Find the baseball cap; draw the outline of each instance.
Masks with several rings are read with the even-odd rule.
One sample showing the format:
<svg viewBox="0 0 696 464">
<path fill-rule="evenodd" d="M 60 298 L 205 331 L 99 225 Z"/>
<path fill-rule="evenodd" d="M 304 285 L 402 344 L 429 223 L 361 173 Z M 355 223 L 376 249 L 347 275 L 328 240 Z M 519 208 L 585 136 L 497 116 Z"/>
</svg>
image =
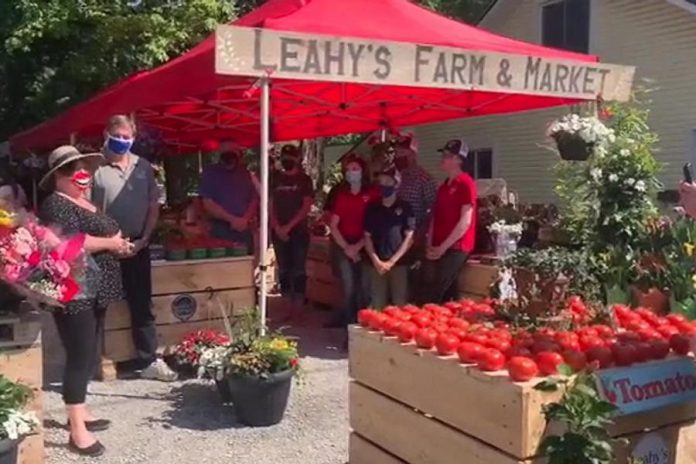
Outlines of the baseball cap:
<svg viewBox="0 0 696 464">
<path fill-rule="evenodd" d="M 300 152 L 298 147 L 293 145 L 284 145 L 281 150 L 281 157 L 287 157 L 296 158 L 300 157 Z"/>
<path fill-rule="evenodd" d="M 459 156 L 463 158 L 467 158 L 468 152 L 468 146 L 460 139 L 452 139 L 447 142 L 443 148 L 438 149 L 439 152 L 446 152 L 454 154 Z"/>
</svg>

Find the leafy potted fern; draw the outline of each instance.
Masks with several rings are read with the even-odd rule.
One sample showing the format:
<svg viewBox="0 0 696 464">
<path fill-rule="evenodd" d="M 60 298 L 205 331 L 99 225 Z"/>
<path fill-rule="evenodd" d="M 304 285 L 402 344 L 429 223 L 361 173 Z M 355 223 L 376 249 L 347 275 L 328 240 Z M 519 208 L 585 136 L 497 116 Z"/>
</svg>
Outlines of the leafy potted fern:
<svg viewBox="0 0 696 464">
<path fill-rule="evenodd" d="M 16 464 L 18 446 L 23 437 L 33 432 L 39 424 L 35 414 L 24 410 L 32 395 L 31 390 L 24 385 L 12 382 L 4 376 L 0 374 L 0 464 Z"/>
</svg>

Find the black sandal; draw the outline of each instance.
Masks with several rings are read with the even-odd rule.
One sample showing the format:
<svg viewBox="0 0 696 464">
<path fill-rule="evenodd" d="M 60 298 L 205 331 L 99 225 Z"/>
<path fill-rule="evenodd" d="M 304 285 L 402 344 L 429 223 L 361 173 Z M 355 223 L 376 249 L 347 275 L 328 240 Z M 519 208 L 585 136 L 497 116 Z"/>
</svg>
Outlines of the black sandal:
<svg viewBox="0 0 696 464">
<path fill-rule="evenodd" d="M 105 453 L 105 447 L 98 441 L 89 446 L 85 448 L 81 448 L 76 445 L 70 436 L 68 447 L 70 451 L 81 456 L 90 457 L 99 457 Z"/>
<path fill-rule="evenodd" d="M 85 423 L 86 429 L 90 432 L 98 432 L 105 431 L 109 429 L 111 425 L 111 421 L 107 419 L 97 419 L 92 421 L 86 421 Z M 69 430 L 70 427 L 70 422 L 68 420 L 66 426 Z"/>
</svg>

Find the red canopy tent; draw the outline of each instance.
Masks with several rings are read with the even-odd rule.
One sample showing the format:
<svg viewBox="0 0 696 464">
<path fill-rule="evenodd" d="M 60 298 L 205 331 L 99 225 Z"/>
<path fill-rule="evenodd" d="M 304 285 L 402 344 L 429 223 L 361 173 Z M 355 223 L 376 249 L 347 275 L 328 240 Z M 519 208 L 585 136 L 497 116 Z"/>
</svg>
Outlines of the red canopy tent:
<svg viewBox="0 0 696 464">
<path fill-rule="evenodd" d="M 218 75 L 215 71 L 215 38 L 214 34 L 185 54 L 155 69 L 141 72 L 129 77 L 52 119 L 12 137 L 11 144 L 13 151 L 44 150 L 67 141 L 72 133 L 81 140 L 93 136 L 100 136 L 105 119 L 115 113 L 134 113 L 138 122 L 162 130 L 165 142 L 197 144 L 204 139 L 231 138 L 251 147 L 259 141 L 259 103 L 257 98 L 248 98 L 248 90 L 256 78 Z M 375 130 L 386 126 L 399 127 L 464 117 L 520 111 L 572 103 L 578 99 L 437 88 L 417 88 L 400 86 L 273 79 L 271 116 L 273 141 L 281 141 Z M 274 30 L 447 46 L 467 50 L 505 53 L 586 62 L 596 61 L 596 57 L 556 50 L 503 37 L 438 15 L 406 0 L 270 0 L 259 8 L 231 24 Z"/>
<path fill-rule="evenodd" d="M 267 153 L 270 132 L 275 142 L 407 126 L 458 118 L 523 111 L 595 99 L 609 87 L 609 95 L 625 98 L 634 72 L 611 65 L 594 65 L 598 58 L 538 46 L 504 37 L 451 20 L 404 0 L 269 0 L 261 7 L 213 35 L 187 53 L 158 68 L 133 75 L 45 123 L 14 136 L 10 141 L 13 151 L 48 149 L 72 138 L 100 137 L 105 119 L 116 113 L 134 113 L 138 123 L 160 130 L 166 143 L 197 148 L 205 140 L 227 138 L 248 146 L 260 144 L 262 153 Z M 265 263 L 268 226 L 268 157 L 261 156 L 261 263 Z M 266 312 L 265 268 L 262 264 L 260 307 L 262 321 Z M 377 66 L 367 71 L 361 52 L 365 51 Z M 431 82 L 424 82 L 421 73 L 427 66 L 423 63 L 431 64 Z M 272 73 L 264 64 L 275 58 Z M 260 87 L 260 98 L 253 98 Z"/>
</svg>

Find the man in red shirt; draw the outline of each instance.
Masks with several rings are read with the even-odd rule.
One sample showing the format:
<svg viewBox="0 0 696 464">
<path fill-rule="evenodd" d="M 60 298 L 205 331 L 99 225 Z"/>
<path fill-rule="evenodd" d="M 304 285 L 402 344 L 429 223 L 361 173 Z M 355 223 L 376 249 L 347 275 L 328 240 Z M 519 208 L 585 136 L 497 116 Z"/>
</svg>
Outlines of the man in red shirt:
<svg viewBox="0 0 696 464">
<path fill-rule="evenodd" d="M 458 298 L 459 294 L 457 283 L 459 274 L 475 245 L 476 215 L 476 183 L 463 169 L 468 153 L 468 148 L 462 141 L 456 139 L 448 142 L 440 151 L 442 155 L 441 168 L 448 177 L 437 191 L 427 242 L 426 263 L 427 269 L 426 273 L 430 278 L 430 285 L 426 286 L 431 290 L 429 301 L 439 303 Z"/>
<path fill-rule="evenodd" d="M 344 300 L 342 306 L 328 325 L 332 327 L 343 327 L 356 321 L 358 310 L 367 303 L 367 276 L 362 272 L 365 240 L 364 219 L 368 204 L 377 201 L 380 197 L 379 191 L 370 182 L 365 163 L 359 156 L 350 154 L 343 161 L 344 183 L 336 188 L 332 201 L 330 225 L 331 237 L 331 255 L 334 272 L 341 281 Z"/>
</svg>

